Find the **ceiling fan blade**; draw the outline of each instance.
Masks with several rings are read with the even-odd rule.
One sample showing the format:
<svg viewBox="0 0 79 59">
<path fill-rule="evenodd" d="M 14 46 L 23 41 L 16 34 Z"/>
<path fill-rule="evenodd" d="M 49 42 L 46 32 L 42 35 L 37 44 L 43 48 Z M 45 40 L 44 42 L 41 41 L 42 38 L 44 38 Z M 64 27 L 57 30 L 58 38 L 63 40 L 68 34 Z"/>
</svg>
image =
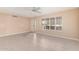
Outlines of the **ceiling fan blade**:
<svg viewBox="0 0 79 59">
<path fill-rule="evenodd" d="M 32 11 L 37 13 L 41 13 L 40 8 L 41 7 L 33 7 Z"/>
</svg>

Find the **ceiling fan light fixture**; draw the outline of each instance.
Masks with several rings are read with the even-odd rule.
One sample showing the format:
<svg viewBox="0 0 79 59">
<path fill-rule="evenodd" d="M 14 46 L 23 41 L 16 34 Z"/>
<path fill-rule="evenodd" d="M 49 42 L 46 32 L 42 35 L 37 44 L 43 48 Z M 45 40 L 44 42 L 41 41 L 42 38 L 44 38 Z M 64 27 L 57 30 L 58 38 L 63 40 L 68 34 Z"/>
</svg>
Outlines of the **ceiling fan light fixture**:
<svg viewBox="0 0 79 59">
<path fill-rule="evenodd" d="M 41 13 L 40 10 L 42 9 L 39 7 L 33 7 L 32 11 L 37 13 Z"/>
</svg>

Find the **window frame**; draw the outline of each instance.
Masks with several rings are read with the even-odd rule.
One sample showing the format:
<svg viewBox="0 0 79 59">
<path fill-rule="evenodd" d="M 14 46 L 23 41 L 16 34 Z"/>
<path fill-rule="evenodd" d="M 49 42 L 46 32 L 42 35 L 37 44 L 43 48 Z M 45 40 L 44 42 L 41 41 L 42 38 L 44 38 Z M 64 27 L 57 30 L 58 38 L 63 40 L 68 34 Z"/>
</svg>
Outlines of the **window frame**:
<svg viewBox="0 0 79 59">
<path fill-rule="evenodd" d="M 41 20 L 44 21 L 46 21 L 48 18 L 48 23 L 49 21 L 48 25 L 45 25 L 43 24 L 43 30 L 47 30 L 58 31 L 62 31 L 62 21 L 63 23 L 62 18 L 61 16 L 57 17 L 45 18 Z M 58 25 L 57 22 L 57 18 L 58 18 L 59 21 L 60 19 L 61 24 Z M 60 26 L 61 28 L 61 30 L 57 30 L 57 26 Z M 48 26 L 49 26 L 49 29 L 44 28 L 44 27 Z M 52 26 L 56 27 L 53 29 L 51 29 L 51 25 Z M 52 25 L 52 20 L 54 20 L 54 25 Z"/>
</svg>

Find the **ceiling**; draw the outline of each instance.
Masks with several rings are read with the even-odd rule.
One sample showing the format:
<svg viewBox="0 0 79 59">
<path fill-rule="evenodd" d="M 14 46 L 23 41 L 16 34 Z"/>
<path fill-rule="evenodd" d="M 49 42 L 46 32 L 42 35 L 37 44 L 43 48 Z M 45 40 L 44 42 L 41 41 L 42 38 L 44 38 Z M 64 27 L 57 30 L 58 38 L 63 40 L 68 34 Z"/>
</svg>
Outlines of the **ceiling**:
<svg viewBox="0 0 79 59">
<path fill-rule="evenodd" d="M 39 16 L 51 13 L 53 13 L 61 11 L 70 9 L 74 9 L 74 7 L 70 8 L 71 7 L 40 7 L 41 9 L 40 8 L 40 13 L 34 12 L 32 11 L 33 7 L 0 7 L 0 12 L 2 12 L 14 15 L 19 16 L 32 17 Z"/>
</svg>

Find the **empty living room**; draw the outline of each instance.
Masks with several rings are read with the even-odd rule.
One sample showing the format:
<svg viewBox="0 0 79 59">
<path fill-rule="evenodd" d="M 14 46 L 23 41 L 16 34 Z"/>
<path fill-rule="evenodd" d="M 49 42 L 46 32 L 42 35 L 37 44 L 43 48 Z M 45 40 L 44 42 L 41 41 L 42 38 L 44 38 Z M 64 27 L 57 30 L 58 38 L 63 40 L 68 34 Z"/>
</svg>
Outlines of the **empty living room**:
<svg viewBox="0 0 79 59">
<path fill-rule="evenodd" d="M 79 51 L 79 8 L 77 7 L 0 7 L 0 51 Z"/>
</svg>

